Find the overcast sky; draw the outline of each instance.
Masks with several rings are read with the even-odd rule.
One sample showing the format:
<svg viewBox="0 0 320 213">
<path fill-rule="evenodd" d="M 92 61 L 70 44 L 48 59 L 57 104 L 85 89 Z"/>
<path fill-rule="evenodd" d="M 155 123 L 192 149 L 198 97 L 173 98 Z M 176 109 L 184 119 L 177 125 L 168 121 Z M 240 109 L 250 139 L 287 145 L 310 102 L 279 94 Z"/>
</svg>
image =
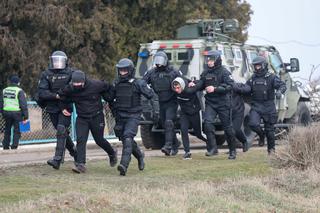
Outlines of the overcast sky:
<svg viewBox="0 0 320 213">
<path fill-rule="evenodd" d="M 300 63 L 300 72 L 294 76 L 307 77 L 310 72 L 313 65 L 317 66 L 320 62 L 320 0 L 246 0 L 250 3 L 254 13 L 251 18 L 251 25 L 249 28 L 249 38 L 247 42 L 249 44 L 272 44 L 279 50 L 284 62 L 289 62 L 290 58 L 295 57 L 299 59 Z M 320 66 L 317 70 L 318 77 L 320 75 Z"/>
</svg>

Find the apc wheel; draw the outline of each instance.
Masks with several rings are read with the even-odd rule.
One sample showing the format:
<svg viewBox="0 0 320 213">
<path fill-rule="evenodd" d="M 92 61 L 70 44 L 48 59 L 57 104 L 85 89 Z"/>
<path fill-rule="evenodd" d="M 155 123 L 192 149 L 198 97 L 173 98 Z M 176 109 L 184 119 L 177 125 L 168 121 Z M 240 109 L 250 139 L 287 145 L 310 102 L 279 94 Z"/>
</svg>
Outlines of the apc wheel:
<svg viewBox="0 0 320 213">
<path fill-rule="evenodd" d="M 148 124 L 144 124 L 146 125 L 140 125 L 140 130 L 141 134 L 142 142 L 145 148 L 150 149 L 159 149 L 162 147 L 163 147 L 165 141 L 164 134 L 155 132 L 152 132 L 152 125 Z"/>
<path fill-rule="evenodd" d="M 298 105 L 297 110 L 294 116 L 293 117 L 293 121 L 296 125 L 297 124 L 305 126 L 308 126 L 311 122 L 312 121 L 310 112 L 305 102 L 298 102 Z"/>
</svg>

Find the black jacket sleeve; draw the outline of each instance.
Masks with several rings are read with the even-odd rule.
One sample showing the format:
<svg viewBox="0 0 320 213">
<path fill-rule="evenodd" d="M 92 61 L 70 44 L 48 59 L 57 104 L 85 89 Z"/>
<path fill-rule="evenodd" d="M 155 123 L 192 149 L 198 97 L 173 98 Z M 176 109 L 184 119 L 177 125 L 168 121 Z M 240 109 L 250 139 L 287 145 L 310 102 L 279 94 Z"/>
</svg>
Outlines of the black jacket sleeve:
<svg viewBox="0 0 320 213">
<path fill-rule="evenodd" d="M 286 89 L 286 84 L 277 76 L 275 74 L 273 81 L 274 88 L 279 91 L 283 94 L 284 94 L 287 88 Z"/>
<path fill-rule="evenodd" d="M 152 83 L 151 82 L 151 77 L 153 70 L 153 69 L 149 70 L 144 74 L 144 75 L 142 79 L 148 84 Z"/>
<path fill-rule="evenodd" d="M 251 86 L 250 88 L 249 84 L 238 83 L 234 83 L 233 86 L 233 91 L 239 94 L 246 94 L 250 93 L 251 90 Z"/>
<path fill-rule="evenodd" d="M 24 91 L 21 90 L 18 94 L 19 105 L 21 110 L 22 115 L 22 119 L 25 120 L 27 120 L 29 118 L 28 114 L 28 110 L 26 98 Z"/>
<path fill-rule="evenodd" d="M 146 81 L 142 80 L 136 80 L 136 84 L 141 94 L 148 99 L 151 99 L 154 95 L 154 93 L 152 89 L 147 85 Z"/>
<path fill-rule="evenodd" d="M 184 91 L 185 93 L 190 94 L 196 93 L 197 91 L 202 90 L 203 86 L 203 81 L 199 80 L 192 82 L 196 85 L 192 87 L 189 87 L 188 84 L 192 81 L 188 80 L 184 82 L 186 82 L 186 85 Z"/>
<path fill-rule="evenodd" d="M 44 71 L 41 75 L 40 80 L 38 86 L 39 98 L 41 99 L 50 101 L 51 100 L 57 100 L 56 95 L 56 94 L 51 92 L 49 82 L 46 76 L 45 72 Z"/>
</svg>

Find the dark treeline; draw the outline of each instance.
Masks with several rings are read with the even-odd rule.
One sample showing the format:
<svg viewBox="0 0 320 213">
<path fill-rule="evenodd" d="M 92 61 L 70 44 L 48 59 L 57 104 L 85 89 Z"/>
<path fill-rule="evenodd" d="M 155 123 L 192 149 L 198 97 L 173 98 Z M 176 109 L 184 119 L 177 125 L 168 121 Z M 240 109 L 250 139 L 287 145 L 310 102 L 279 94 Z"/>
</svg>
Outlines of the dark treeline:
<svg viewBox="0 0 320 213">
<path fill-rule="evenodd" d="M 108 80 L 112 79 L 115 74 L 114 64 L 122 57 L 129 57 L 135 60 L 140 43 L 150 42 L 155 39 L 169 39 L 174 38 L 176 29 L 188 19 L 193 18 L 237 18 L 240 23 L 240 32 L 234 36 L 243 42 L 247 39 L 247 30 L 252 12 L 249 5 L 246 1 L 232 0 L 115 0 L 70 0 L 66 1 L 58 0 L 26 0 L 22 1 L 10 0 L 0 0 L 0 88 L 6 87 L 6 80 L 8 76 L 14 73 L 19 75 L 22 79 L 22 86 L 30 98 L 35 90 L 40 72 L 47 68 L 49 55 L 55 50 L 62 50 L 66 52 L 72 65 L 83 70 L 91 76 Z"/>
</svg>

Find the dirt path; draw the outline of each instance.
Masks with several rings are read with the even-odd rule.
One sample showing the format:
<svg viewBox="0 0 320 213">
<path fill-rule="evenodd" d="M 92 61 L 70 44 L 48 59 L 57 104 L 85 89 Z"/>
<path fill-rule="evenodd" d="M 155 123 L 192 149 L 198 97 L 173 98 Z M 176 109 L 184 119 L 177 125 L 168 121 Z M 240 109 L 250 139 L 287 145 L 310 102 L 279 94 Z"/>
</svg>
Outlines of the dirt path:
<svg viewBox="0 0 320 213">
<path fill-rule="evenodd" d="M 53 154 L 54 154 L 55 144 L 51 143 L 52 144 L 31 145 L 27 145 L 21 146 L 16 150 L 0 150 L 0 168 L 7 167 L 22 165 L 31 164 L 45 164 L 48 159 L 52 158 Z M 96 145 L 93 141 L 89 141 L 87 148 L 87 159 L 89 160 L 102 159 L 106 159 L 106 155 L 104 151 Z M 194 141 L 191 145 L 191 153 L 205 153 L 205 148 L 204 144 Z M 145 150 L 145 157 L 156 156 L 163 156 L 163 153 L 160 152 L 160 150 Z M 120 159 L 122 146 L 121 148 L 120 144 L 116 141 L 110 141 L 118 147 L 118 156 Z M 65 161 L 69 161 L 73 160 L 67 152 L 66 154 Z M 220 149 L 220 153 L 224 153 L 228 150 L 224 148 Z M 182 148 L 180 148 L 179 153 L 180 154 L 184 153 Z M 259 147 L 252 147 L 255 149 L 262 149 Z M 238 153 L 243 153 L 239 148 Z"/>
</svg>

